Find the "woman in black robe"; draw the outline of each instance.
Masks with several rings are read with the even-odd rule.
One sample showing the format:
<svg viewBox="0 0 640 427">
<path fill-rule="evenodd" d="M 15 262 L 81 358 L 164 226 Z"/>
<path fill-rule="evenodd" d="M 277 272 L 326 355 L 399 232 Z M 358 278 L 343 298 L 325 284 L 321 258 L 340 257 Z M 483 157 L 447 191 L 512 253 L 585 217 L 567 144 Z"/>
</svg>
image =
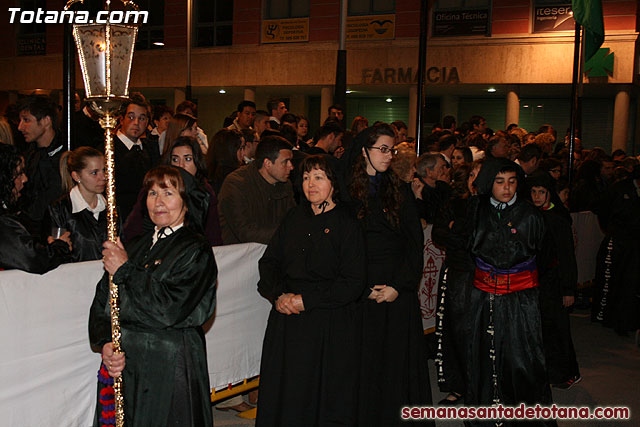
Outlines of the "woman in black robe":
<svg viewBox="0 0 640 427">
<path fill-rule="evenodd" d="M 359 224 L 344 207 L 336 203 L 336 178 L 325 156 L 309 156 L 301 163 L 302 187 L 306 200 L 289 212 L 274 235 L 259 263 L 260 275 L 259 292 L 273 303 L 264 340 L 261 363 L 260 396 L 256 426 L 304 426 L 355 425 L 359 346 L 358 341 L 360 321 L 357 310 L 357 300 L 363 291 L 365 271 L 364 240 Z"/>
<path fill-rule="evenodd" d="M 189 221 L 192 207 L 186 201 L 184 182 L 178 168 L 160 165 L 145 175 L 144 186 L 148 190 L 147 207 L 156 229 L 128 243 L 126 249 L 120 243 L 104 242 L 104 267 L 119 287 L 120 303 L 120 318 L 123 353 L 114 354 L 111 338 L 108 273 L 98 284 L 89 317 L 89 332 L 91 345 L 102 353 L 103 365 L 99 373 L 100 387 L 98 398 L 106 407 L 97 406 L 94 426 L 105 423 L 112 397 L 108 395 L 111 377 L 123 376 L 125 425 L 129 427 L 144 426 L 212 426 L 209 379 L 207 366 L 204 334 L 201 327 L 214 312 L 217 269 L 212 250 L 202 235 L 195 231 Z"/>
<path fill-rule="evenodd" d="M 534 205 L 539 208 L 543 216 L 546 230 L 543 243 L 537 257 L 540 287 L 540 303 L 542 327 L 546 363 L 549 381 L 555 388 L 568 389 L 581 380 L 579 369 L 571 335 L 568 309 L 574 302 L 578 273 L 573 240 L 572 221 L 568 211 L 566 211 L 555 191 L 556 186 L 555 181 L 548 172 L 540 170 L 527 177 L 527 183 Z"/>
<path fill-rule="evenodd" d="M 345 154 L 346 158 L 345 178 L 343 182 L 345 199 L 364 228 L 367 260 L 367 286 L 361 300 L 363 323 L 361 335 L 363 349 L 360 364 L 360 378 L 358 402 L 358 426 L 390 426 L 403 424 L 400 418 L 401 407 L 408 405 L 431 405 L 432 401 L 423 333 L 417 292 L 423 268 L 423 234 L 414 199 L 409 189 L 389 167 L 394 152 L 395 132 L 389 124 L 378 124 L 361 132 Z"/>
<path fill-rule="evenodd" d="M 63 190 L 66 194 L 51 204 L 45 217 L 45 231 L 50 232 L 54 226 L 69 231 L 73 247 L 72 254 L 74 262 L 101 259 L 102 244 L 107 238 L 106 202 L 102 194 L 105 188 L 105 169 L 104 156 L 98 151 L 90 147 L 80 147 L 72 151 L 65 152 L 61 158 L 61 174 Z"/>
<path fill-rule="evenodd" d="M 546 372 L 539 304 L 536 256 L 541 247 L 545 230 L 543 217 L 525 197 L 516 193 L 516 189 L 523 186 L 524 174 L 521 168 L 510 160 L 499 158 L 486 158 L 476 182 L 479 196 L 470 201 L 470 250 L 476 264 L 470 304 L 467 371 L 468 381 L 464 404 L 472 406 L 535 404 L 550 405 L 552 401 Z M 469 422 L 473 425 L 500 425 L 501 419 L 488 422 Z M 540 425 L 555 425 L 555 420 L 531 422 Z M 511 421 L 501 425 L 512 425 Z"/>
<path fill-rule="evenodd" d="M 30 234 L 21 221 L 17 206 L 23 188 L 28 179 L 25 173 L 24 160 L 18 153 L 15 146 L 0 143 L 0 269 L 19 269 L 30 273 L 43 274 L 55 268 L 63 263 L 71 261 L 71 242 L 68 232 L 63 234 L 59 239 L 49 239 L 47 244 L 42 243 Z"/>
</svg>

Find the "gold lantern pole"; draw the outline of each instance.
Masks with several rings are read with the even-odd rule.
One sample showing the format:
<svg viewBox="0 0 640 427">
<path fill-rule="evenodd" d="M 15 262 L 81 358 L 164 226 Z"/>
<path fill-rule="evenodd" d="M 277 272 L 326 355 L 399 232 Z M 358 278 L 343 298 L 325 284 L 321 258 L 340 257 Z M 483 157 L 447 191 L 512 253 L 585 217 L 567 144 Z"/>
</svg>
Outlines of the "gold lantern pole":
<svg viewBox="0 0 640 427">
<path fill-rule="evenodd" d="M 105 154 L 107 186 L 106 185 L 108 239 L 115 243 L 118 237 L 115 189 L 113 134 L 119 109 L 124 101 L 128 100 L 128 86 L 137 30 L 137 25 L 121 24 L 111 24 L 108 20 L 106 24 L 77 24 L 73 26 L 73 31 L 90 108 L 100 116 L 99 123 L 105 131 Z M 114 283 L 112 275 L 109 275 L 109 286 L 112 340 L 115 353 L 121 353 L 121 333 L 120 329 L 118 285 Z M 122 390 L 122 375 L 114 379 L 115 419 L 117 427 L 124 427 L 124 400 Z M 126 8 L 139 9 L 131 0 L 120 0 Z M 69 0 L 65 7 L 66 11 L 75 3 L 83 3 L 83 0 Z M 106 0 L 105 10 L 110 13 L 110 0 Z"/>
</svg>

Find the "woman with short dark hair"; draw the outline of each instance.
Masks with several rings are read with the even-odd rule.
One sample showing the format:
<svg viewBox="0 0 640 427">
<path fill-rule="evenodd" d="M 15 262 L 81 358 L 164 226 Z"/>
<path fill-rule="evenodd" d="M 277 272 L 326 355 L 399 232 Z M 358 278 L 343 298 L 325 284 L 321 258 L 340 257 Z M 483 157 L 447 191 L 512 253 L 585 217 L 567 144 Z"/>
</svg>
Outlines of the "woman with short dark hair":
<svg viewBox="0 0 640 427">
<path fill-rule="evenodd" d="M 266 330 L 261 361 L 260 400 L 256 422 L 257 426 L 302 426 L 342 424 L 352 426 L 356 424 L 356 405 L 359 352 L 358 338 L 361 332 L 356 303 L 364 290 L 365 256 L 364 240 L 361 229 L 348 210 L 338 202 L 336 176 L 325 156 L 315 155 L 304 159 L 300 166 L 303 193 L 306 199 L 288 213 L 270 242 L 259 264 L 260 273 L 259 292 L 273 304 Z"/>
<path fill-rule="evenodd" d="M 102 363 L 99 375 L 99 400 L 108 401 L 113 397 L 113 378 L 123 375 L 125 425 L 129 427 L 174 425 L 212 427 L 212 416 L 209 397 L 210 391 L 204 336 L 202 325 L 214 314 L 217 268 L 211 245 L 193 228 L 191 200 L 187 195 L 182 173 L 178 167 L 160 166 L 149 171 L 144 178 L 146 204 L 154 229 L 127 244 L 126 249 L 121 243 L 105 242 L 103 250 L 105 274 L 97 286 L 89 317 L 89 333 L 91 345 L 102 354 Z M 109 295 L 109 274 L 119 287 L 122 353 L 114 353 L 111 338 L 111 329 Z M 113 419 L 104 419 L 110 411 L 97 404 L 94 426 L 112 423 Z"/>
</svg>

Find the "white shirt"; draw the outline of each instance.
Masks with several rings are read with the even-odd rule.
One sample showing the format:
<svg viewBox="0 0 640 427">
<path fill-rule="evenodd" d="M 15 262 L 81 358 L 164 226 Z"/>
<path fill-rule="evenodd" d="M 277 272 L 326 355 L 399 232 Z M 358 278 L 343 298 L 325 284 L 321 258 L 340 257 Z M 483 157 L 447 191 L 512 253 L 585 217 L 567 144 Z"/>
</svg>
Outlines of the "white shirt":
<svg viewBox="0 0 640 427">
<path fill-rule="evenodd" d="M 131 150 L 134 145 L 138 145 L 141 149 L 143 149 L 143 145 L 139 139 L 137 141 L 133 141 L 127 137 L 124 133 L 121 132 L 121 130 L 118 130 L 117 135 L 118 138 L 124 143 L 128 150 Z"/>
<path fill-rule="evenodd" d="M 172 234 L 182 227 L 183 227 L 184 223 L 182 223 L 178 225 L 173 227 L 164 227 L 164 233 L 161 235 L 159 235 L 159 231 L 163 228 L 156 226 L 155 226 L 154 230 L 154 234 L 152 239 L 152 247 L 154 246 L 159 239 L 165 238 Z"/>
<path fill-rule="evenodd" d="M 100 194 L 97 195 L 97 202 L 95 207 L 91 208 L 82 195 L 77 185 L 72 188 L 70 192 L 70 198 L 72 205 L 72 213 L 76 213 L 86 209 L 93 213 L 94 218 L 98 220 L 100 212 L 106 209 L 106 202 L 103 196 Z"/>
</svg>

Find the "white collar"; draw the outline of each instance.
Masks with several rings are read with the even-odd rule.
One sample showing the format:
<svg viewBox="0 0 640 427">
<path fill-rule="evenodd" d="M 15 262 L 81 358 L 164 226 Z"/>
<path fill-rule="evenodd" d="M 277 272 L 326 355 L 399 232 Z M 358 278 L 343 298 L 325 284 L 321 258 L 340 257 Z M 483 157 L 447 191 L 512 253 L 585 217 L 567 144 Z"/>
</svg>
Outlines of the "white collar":
<svg viewBox="0 0 640 427">
<path fill-rule="evenodd" d="M 141 149 L 143 149 L 142 142 L 138 139 L 137 141 L 133 141 L 129 138 L 123 133 L 119 129 L 116 136 L 124 143 L 128 150 L 131 150 L 134 145 L 138 145 Z"/>
<path fill-rule="evenodd" d="M 161 239 L 165 238 L 174 233 L 178 230 L 183 227 L 184 223 L 182 223 L 178 225 L 173 227 L 164 227 L 160 228 L 156 226 L 154 229 L 154 232 L 152 242 L 152 248 L 160 238 Z M 164 230 L 162 234 L 159 234 L 160 230 Z"/>
<path fill-rule="evenodd" d="M 269 120 L 272 121 L 274 121 L 279 124 L 281 123 L 280 120 L 273 116 L 270 116 Z"/>
<path fill-rule="evenodd" d="M 443 152 L 439 152 L 439 153 L 444 159 L 447 163 L 448 166 L 451 166 L 451 161 L 450 157 L 449 157 L 445 154 Z"/>
<path fill-rule="evenodd" d="M 510 201 L 505 203 L 506 202 L 501 202 L 497 200 L 492 196 L 491 195 L 490 201 L 491 203 L 496 209 L 501 210 L 505 209 L 507 206 L 511 206 L 516 202 L 517 196 L 517 192 Z"/>
<path fill-rule="evenodd" d="M 80 212 L 86 209 L 92 213 L 96 220 L 99 218 L 99 213 L 106 209 L 106 203 L 104 197 L 100 194 L 97 195 L 97 203 L 95 208 L 91 208 L 82 195 L 77 185 L 72 188 L 69 195 L 72 205 L 72 213 Z"/>
</svg>

